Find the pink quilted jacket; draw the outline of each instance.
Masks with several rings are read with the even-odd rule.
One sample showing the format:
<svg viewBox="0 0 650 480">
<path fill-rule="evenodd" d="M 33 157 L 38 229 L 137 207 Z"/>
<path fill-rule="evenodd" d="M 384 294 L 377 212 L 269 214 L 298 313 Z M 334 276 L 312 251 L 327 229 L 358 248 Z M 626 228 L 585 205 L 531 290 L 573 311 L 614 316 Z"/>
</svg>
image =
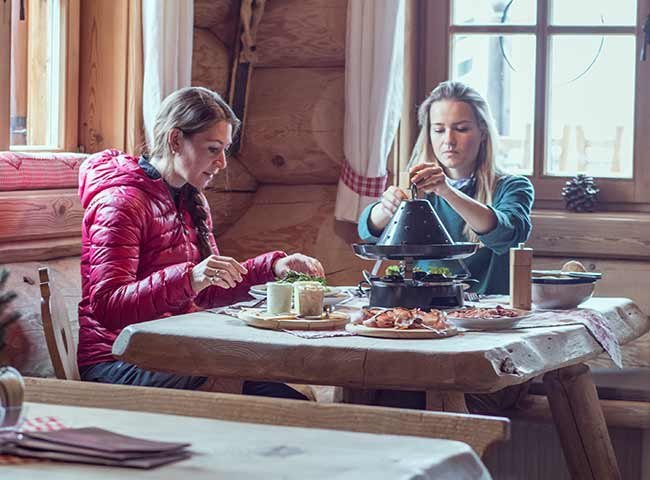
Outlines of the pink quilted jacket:
<svg viewBox="0 0 650 480">
<path fill-rule="evenodd" d="M 177 209 L 165 182 L 148 177 L 138 164 L 138 159 L 114 150 L 106 150 L 90 157 L 81 167 L 79 178 L 79 193 L 85 210 L 82 227 L 82 248 L 81 261 L 82 299 L 79 305 L 79 336 L 78 357 L 79 367 L 116 359 L 111 354 L 112 344 L 122 329 L 128 325 L 231 303 L 246 298 L 249 286 L 273 280 L 272 265 L 275 260 L 285 255 L 281 251 L 272 252 L 247 260 L 243 265 L 249 270 L 242 283 L 232 289 L 209 287 L 196 296 L 191 286 L 191 269 L 200 260 L 196 232 L 191 217 L 182 201 Z M 219 254 L 212 233 L 210 239 L 214 253 Z"/>
</svg>

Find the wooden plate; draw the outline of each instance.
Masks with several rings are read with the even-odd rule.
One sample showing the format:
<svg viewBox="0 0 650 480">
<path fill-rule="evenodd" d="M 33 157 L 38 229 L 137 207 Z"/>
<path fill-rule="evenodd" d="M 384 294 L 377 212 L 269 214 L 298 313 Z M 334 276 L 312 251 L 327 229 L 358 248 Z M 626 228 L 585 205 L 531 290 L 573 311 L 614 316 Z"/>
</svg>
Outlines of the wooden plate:
<svg viewBox="0 0 650 480">
<path fill-rule="evenodd" d="M 444 338 L 456 335 L 458 331 L 455 327 L 451 326 L 450 328 L 443 330 L 419 329 L 407 329 L 403 330 L 390 328 L 381 328 L 367 327 L 363 325 L 353 324 L 347 324 L 346 330 L 359 335 L 372 337 L 387 338 L 414 339 L 427 339 Z"/>
<path fill-rule="evenodd" d="M 349 315 L 341 312 L 333 312 L 329 314 L 329 318 L 322 317 L 320 318 L 298 318 L 295 314 L 291 313 L 283 315 L 270 315 L 263 309 L 243 309 L 238 313 L 238 317 L 248 325 L 259 328 L 277 330 L 328 330 L 340 328 L 349 322 Z"/>
</svg>

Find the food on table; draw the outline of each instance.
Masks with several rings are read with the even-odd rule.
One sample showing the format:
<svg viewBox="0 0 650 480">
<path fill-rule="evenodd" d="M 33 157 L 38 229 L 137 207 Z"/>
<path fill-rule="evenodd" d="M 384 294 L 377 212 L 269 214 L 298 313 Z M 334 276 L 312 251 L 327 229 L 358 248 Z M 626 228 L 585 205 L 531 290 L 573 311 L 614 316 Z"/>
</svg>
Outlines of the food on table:
<svg viewBox="0 0 650 480">
<path fill-rule="evenodd" d="M 448 317 L 453 318 L 480 318 L 485 319 L 508 318 L 512 318 L 521 316 L 521 311 L 513 309 L 506 308 L 498 304 L 496 307 L 490 308 L 480 307 L 482 308 L 470 308 L 459 310 L 457 310 L 447 313 Z"/>
<path fill-rule="evenodd" d="M 294 304 L 296 312 L 302 316 L 321 316 L 323 311 L 325 287 L 317 282 L 307 281 L 302 281 L 293 283 L 294 295 Z"/>
<path fill-rule="evenodd" d="M 267 312 L 270 314 L 278 314 L 290 312 L 292 303 L 293 285 L 289 283 L 281 282 L 267 282 L 266 286 L 267 298 Z"/>
<path fill-rule="evenodd" d="M 410 309 L 398 307 L 388 309 L 380 308 L 367 308 L 363 310 L 363 316 L 357 319 L 355 323 L 360 323 L 367 327 L 393 329 L 400 330 L 424 328 L 441 330 L 450 328 L 449 324 L 446 322 L 445 313 L 439 310 L 433 309 L 428 312 L 417 308 Z"/>
<path fill-rule="evenodd" d="M 385 275 L 388 276 L 402 276 L 400 266 L 396 265 L 389 265 L 385 270 Z"/>
<path fill-rule="evenodd" d="M 306 281 L 317 282 L 325 287 L 328 284 L 325 278 L 297 272 L 293 271 L 288 271 L 279 281 L 283 282 L 292 283 L 299 281 Z"/>
<path fill-rule="evenodd" d="M 575 260 L 572 260 L 567 262 L 562 266 L 561 271 L 562 272 L 585 272 L 587 271 L 584 265 L 580 262 Z"/>
</svg>

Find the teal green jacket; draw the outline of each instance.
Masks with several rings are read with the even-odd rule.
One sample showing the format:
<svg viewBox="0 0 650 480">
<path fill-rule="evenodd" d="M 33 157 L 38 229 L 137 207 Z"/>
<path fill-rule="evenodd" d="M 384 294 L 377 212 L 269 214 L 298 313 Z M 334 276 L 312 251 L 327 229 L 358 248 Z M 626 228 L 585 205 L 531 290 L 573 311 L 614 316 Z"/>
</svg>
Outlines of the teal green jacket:
<svg viewBox="0 0 650 480">
<path fill-rule="evenodd" d="M 481 245 L 477 253 L 464 260 L 472 277 L 480 282 L 475 286 L 471 289 L 481 294 L 509 294 L 509 249 L 528 239 L 531 231 L 531 210 L 534 198 L 534 188 L 526 177 L 505 175 L 497 183 L 491 208 L 497 217 L 497 225 L 492 231 L 479 236 Z M 428 194 L 426 199 L 430 202 L 454 241 L 459 242 L 469 241 L 463 233 L 465 222 L 445 200 L 433 194 Z M 373 203 L 362 212 L 358 225 L 359 237 L 365 242 L 376 242 L 379 238 L 372 234 L 368 226 L 370 211 L 377 203 Z M 450 268 L 454 274 L 466 273 L 458 261 L 438 261 L 422 260 L 416 264 L 424 270 L 431 266 L 444 266 Z M 475 194 L 475 183 L 471 182 L 460 190 L 472 198 Z"/>
</svg>

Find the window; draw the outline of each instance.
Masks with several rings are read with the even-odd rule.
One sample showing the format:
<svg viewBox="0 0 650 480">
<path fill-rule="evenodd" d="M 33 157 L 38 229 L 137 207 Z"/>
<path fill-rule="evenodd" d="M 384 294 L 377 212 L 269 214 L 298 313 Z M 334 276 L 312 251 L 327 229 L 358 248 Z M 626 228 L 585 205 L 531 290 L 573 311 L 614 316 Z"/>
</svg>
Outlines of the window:
<svg viewBox="0 0 650 480">
<path fill-rule="evenodd" d="M 640 62 L 640 53 L 644 39 L 642 28 L 650 9 L 650 0 L 570 0 L 450 0 L 425 3 L 426 15 L 427 85 L 432 86 L 447 78 L 465 81 L 483 94 L 490 105 L 501 138 L 497 161 L 506 171 L 530 176 L 536 187 L 538 201 L 560 201 L 560 191 L 566 179 L 580 173 L 593 174 L 601 188 L 601 199 L 613 207 L 636 203 L 650 203 L 650 88 L 650 54 L 646 62 Z"/>
<path fill-rule="evenodd" d="M 2 44 L 11 45 L 10 54 L 0 55 L 0 70 L 4 79 L 0 79 L 0 93 L 6 106 L 0 109 L 0 138 L 0 149 L 27 151 L 39 150 L 50 151 L 77 151 L 78 78 L 79 0 L 7 0 L 2 7 Z"/>
</svg>

